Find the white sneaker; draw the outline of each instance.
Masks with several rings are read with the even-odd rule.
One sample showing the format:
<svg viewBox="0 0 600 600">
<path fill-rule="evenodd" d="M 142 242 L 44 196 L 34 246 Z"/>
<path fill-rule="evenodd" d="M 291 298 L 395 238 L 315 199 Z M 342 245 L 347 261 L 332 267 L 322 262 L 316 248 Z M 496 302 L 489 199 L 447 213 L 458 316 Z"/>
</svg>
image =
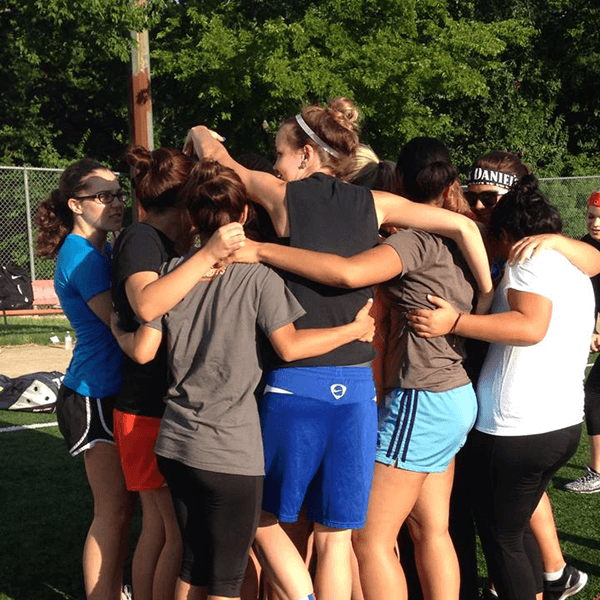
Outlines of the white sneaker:
<svg viewBox="0 0 600 600">
<path fill-rule="evenodd" d="M 564 489 L 574 493 L 596 493 L 600 492 L 600 473 L 597 472 L 588 465 L 586 474 L 574 481 L 565 484 Z"/>
</svg>

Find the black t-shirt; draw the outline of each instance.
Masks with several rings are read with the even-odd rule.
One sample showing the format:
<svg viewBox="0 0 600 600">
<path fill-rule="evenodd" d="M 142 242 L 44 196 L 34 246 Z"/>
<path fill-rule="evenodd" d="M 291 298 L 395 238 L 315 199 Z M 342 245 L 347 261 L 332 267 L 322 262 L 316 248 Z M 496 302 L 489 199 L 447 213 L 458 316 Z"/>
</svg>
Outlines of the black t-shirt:
<svg viewBox="0 0 600 600">
<path fill-rule="evenodd" d="M 139 323 L 129 302 L 125 290 L 125 283 L 128 277 L 139 272 L 155 272 L 160 274 L 162 265 L 178 255 L 174 248 L 174 243 L 164 233 L 145 223 L 136 223 L 119 235 L 113 253 L 111 280 L 111 295 L 114 308 L 119 317 L 121 327 L 127 331 L 134 331 L 139 327 Z M 164 399 L 169 385 L 166 339 L 163 338 L 156 356 L 151 362 L 141 365 L 124 355 L 122 366 L 122 385 L 116 401 L 115 408 L 127 413 L 161 418 L 165 408 Z"/>
<path fill-rule="evenodd" d="M 374 247 L 378 242 L 378 228 L 373 196 L 369 189 L 349 184 L 322 173 L 317 173 L 308 178 L 288 183 L 286 195 L 290 230 L 290 246 L 349 257 Z M 368 287 L 352 290 L 336 288 L 316 283 L 286 272 L 285 277 L 287 286 L 308 313 L 294 323 L 298 329 L 331 327 L 346 324 L 353 321 L 356 314 L 374 294 L 373 287 Z M 361 364 L 373 360 L 375 352 L 371 344 L 355 341 L 322 356 L 286 363 L 279 366 L 328 366 Z"/>
</svg>

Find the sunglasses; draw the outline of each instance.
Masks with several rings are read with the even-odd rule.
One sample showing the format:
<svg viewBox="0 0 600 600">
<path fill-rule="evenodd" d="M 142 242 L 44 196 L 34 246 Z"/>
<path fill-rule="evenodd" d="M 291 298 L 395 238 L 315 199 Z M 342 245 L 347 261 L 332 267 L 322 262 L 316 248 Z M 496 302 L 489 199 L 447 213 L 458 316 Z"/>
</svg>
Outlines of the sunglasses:
<svg viewBox="0 0 600 600">
<path fill-rule="evenodd" d="M 465 191 L 465 197 L 470 207 L 475 207 L 479 200 L 483 206 L 487 208 L 493 207 L 497 202 L 500 196 L 501 196 L 506 192 L 489 191 L 475 192 L 469 191 Z"/>
<path fill-rule="evenodd" d="M 106 191 L 102 191 L 92 195 L 77 196 L 74 198 L 81 200 L 87 200 L 92 199 L 102 204 L 106 205 L 112 203 L 116 198 L 119 202 L 124 203 L 128 196 L 126 192 L 120 191 L 116 192 Z"/>
</svg>

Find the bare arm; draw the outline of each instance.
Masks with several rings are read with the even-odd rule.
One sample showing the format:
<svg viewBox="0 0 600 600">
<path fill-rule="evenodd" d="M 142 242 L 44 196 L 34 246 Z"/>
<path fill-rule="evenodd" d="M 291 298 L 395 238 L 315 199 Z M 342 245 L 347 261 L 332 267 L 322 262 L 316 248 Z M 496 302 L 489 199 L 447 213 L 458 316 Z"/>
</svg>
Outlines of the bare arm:
<svg viewBox="0 0 600 600">
<path fill-rule="evenodd" d="M 297 330 L 292 322 L 274 331 L 269 338 L 271 343 L 279 356 L 286 362 L 322 355 L 334 350 L 347 343 L 357 340 L 365 342 L 372 342 L 374 334 L 374 319 L 368 315 L 373 303 L 371 299 L 357 314 L 355 320 L 351 323 L 336 327 L 317 329 L 311 329 Z"/>
<path fill-rule="evenodd" d="M 118 319 L 114 313 L 110 323 L 112 333 L 123 352 L 133 360 L 141 364 L 149 363 L 156 355 L 162 339 L 162 332 L 149 326 L 143 325 L 138 328 L 135 332 L 126 332 L 119 327 L 118 323 Z"/>
<path fill-rule="evenodd" d="M 109 289 L 94 296 L 87 301 L 87 305 L 102 322 L 110 328 L 111 323 L 111 316 L 114 312 L 112 307 L 111 294 Z"/>
<path fill-rule="evenodd" d="M 204 126 L 197 126 L 190 129 L 184 148 L 184 152 L 190 155 L 194 153 L 200 158 L 211 158 L 225 166 L 232 168 L 242 180 L 246 187 L 251 198 L 265 208 L 269 214 L 278 236 L 289 235 L 286 202 L 285 204 L 286 183 L 271 174 L 263 172 L 250 170 L 244 167 L 232 158 L 225 147 L 219 140 L 224 139 L 215 132 L 210 130 Z"/>
<path fill-rule="evenodd" d="M 452 239 L 457 243 L 471 270 L 476 279 L 480 293 L 490 295 L 493 291 L 488 259 L 479 229 L 473 221 L 462 215 L 428 205 L 414 203 L 402 197 L 385 192 L 373 191 L 378 222 L 380 226 L 385 224 L 406 227 L 418 228 L 428 232 Z"/>
<path fill-rule="evenodd" d="M 554 249 L 563 255 L 575 266 L 590 277 L 600 273 L 600 252 L 588 243 L 570 238 L 560 234 L 543 234 L 524 238 L 515 243 L 511 250 L 509 260 L 510 264 L 522 264 L 529 256 L 534 257 L 543 249 Z"/>
<path fill-rule="evenodd" d="M 381 245 L 351 257 L 343 257 L 333 254 L 323 253 L 276 244 L 247 241 L 243 247 L 232 255 L 231 259 L 236 262 L 262 262 L 324 284 L 344 288 L 357 288 L 371 285 L 389 280 L 402 272 L 402 262 L 398 254 L 391 246 Z"/>
<path fill-rule="evenodd" d="M 518 346 L 527 346 L 539 343 L 546 336 L 552 312 L 552 302 L 547 298 L 537 294 L 509 289 L 507 295 L 510 311 L 488 315 L 462 314 L 444 300 L 435 296 L 428 299 L 439 308 L 435 310 L 420 309 L 412 312 L 408 317 L 411 325 L 422 337 L 435 337 L 449 333 L 495 343 Z"/>
<path fill-rule="evenodd" d="M 141 320 L 148 322 L 163 315 L 169 311 L 185 297 L 203 275 L 207 271 L 215 264 L 226 258 L 232 251 L 240 247 L 244 242 L 243 226 L 239 223 L 231 223 L 222 227 L 213 234 L 206 244 L 187 260 L 173 270 L 160 278 L 156 272 L 147 271 L 135 273 L 126 279 L 125 286 L 127 297 L 135 313 Z"/>
</svg>

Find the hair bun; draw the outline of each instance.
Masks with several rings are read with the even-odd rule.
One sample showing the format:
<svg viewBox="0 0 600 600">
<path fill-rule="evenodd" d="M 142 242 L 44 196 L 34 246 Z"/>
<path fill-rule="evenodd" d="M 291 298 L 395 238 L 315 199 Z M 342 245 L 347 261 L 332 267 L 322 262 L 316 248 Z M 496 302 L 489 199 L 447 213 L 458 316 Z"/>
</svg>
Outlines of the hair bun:
<svg viewBox="0 0 600 600">
<path fill-rule="evenodd" d="M 351 131 L 358 131 L 359 127 L 360 115 L 359 109 L 355 103 L 346 97 L 337 97 L 329 100 L 327 110 L 335 120 L 338 123 L 343 127 Z"/>
<path fill-rule="evenodd" d="M 141 146 L 133 146 L 128 149 L 125 156 L 126 162 L 132 167 L 133 171 L 132 178 L 135 180 L 144 176 L 150 170 L 152 162 L 152 155 L 147 149 Z"/>
</svg>

